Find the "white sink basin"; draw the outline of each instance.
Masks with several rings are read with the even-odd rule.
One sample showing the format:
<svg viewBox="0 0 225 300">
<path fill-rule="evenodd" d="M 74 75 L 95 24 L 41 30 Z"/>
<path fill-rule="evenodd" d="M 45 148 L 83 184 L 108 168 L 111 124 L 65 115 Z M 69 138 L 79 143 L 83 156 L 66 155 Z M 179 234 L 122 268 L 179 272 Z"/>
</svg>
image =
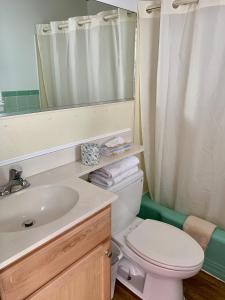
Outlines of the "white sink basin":
<svg viewBox="0 0 225 300">
<path fill-rule="evenodd" d="M 79 199 L 79 195 L 77 191 L 67 186 L 61 186 L 47 185 L 28 189 L 11 195 L 4 198 L 0 199 L 0 232 L 13 232 L 22 231 L 48 224 L 49 223 L 54 221 L 68 213 L 76 204 Z"/>
</svg>

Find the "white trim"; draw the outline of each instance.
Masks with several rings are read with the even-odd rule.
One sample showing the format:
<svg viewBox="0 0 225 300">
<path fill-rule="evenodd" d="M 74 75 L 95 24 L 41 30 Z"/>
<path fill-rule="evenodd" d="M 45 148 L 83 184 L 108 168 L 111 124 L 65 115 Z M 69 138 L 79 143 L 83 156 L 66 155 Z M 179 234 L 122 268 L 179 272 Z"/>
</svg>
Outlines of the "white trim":
<svg viewBox="0 0 225 300">
<path fill-rule="evenodd" d="M 1 161 L 0 162 L 0 167 L 16 163 L 33 158 L 40 156 L 46 155 L 51 153 L 70 148 L 80 145 L 80 144 L 89 142 L 97 140 L 102 139 L 113 136 L 113 135 L 117 135 L 128 132 L 131 132 L 132 130 L 131 128 L 127 128 L 118 131 L 112 132 L 105 134 L 99 135 L 94 137 L 88 138 L 74 142 L 49 148 L 39 151 L 28 154 L 22 155 L 14 158 Z"/>
</svg>

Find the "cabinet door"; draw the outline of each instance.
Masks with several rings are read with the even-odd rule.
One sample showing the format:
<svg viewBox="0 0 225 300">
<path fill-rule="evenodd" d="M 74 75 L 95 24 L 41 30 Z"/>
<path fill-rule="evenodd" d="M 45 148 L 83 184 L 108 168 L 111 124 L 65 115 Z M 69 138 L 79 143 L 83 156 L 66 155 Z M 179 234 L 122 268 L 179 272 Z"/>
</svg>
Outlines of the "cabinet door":
<svg viewBox="0 0 225 300">
<path fill-rule="evenodd" d="M 111 247 L 111 240 L 98 246 L 87 255 L 75 263 L 44 286 L 33 294 L 26 299 L 29 300 L 76 300 L 110 300 L 111 274 L 111 261 L 106 253 Z"/>
</svg>

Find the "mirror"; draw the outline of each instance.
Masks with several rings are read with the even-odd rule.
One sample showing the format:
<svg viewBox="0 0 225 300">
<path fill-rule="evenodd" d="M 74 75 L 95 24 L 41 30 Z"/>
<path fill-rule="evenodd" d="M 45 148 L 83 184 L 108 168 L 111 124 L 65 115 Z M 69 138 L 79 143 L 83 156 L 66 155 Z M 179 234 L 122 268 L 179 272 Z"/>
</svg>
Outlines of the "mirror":
<svg viewBox="0 0 225 300">
<path fill-rule="evenodd" d="M 136 14 L 131 12 L 92 0 L 0 0 L 1 9 L 0 14 L 0 54 L 0 116 L 20 114 L 72 107 L 90 105 L 115 101 L 132 99 L 134 94 L 134 66 L 135 48 Z"/>
</svg>

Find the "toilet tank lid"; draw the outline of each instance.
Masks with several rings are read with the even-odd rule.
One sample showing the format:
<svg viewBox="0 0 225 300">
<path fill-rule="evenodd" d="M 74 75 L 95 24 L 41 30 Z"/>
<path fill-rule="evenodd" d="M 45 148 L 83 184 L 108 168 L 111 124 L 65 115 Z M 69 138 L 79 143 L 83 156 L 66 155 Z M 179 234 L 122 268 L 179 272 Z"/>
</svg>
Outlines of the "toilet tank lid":
<svg viewBox="0 0 225 300">
<path fill-rule="evenodd" d="M 142 179 L 143 177 L 143 172 L 144 171 L 140 170 L 139 171 L 132 175 L 128 177 L 122 181 L 116 184 L 111 187 L 107 188 L 109 190 L 113 192 L 117 192 L 117 191 L 121 190 L 127 186 L 138 180 Z"/>
</svg>

